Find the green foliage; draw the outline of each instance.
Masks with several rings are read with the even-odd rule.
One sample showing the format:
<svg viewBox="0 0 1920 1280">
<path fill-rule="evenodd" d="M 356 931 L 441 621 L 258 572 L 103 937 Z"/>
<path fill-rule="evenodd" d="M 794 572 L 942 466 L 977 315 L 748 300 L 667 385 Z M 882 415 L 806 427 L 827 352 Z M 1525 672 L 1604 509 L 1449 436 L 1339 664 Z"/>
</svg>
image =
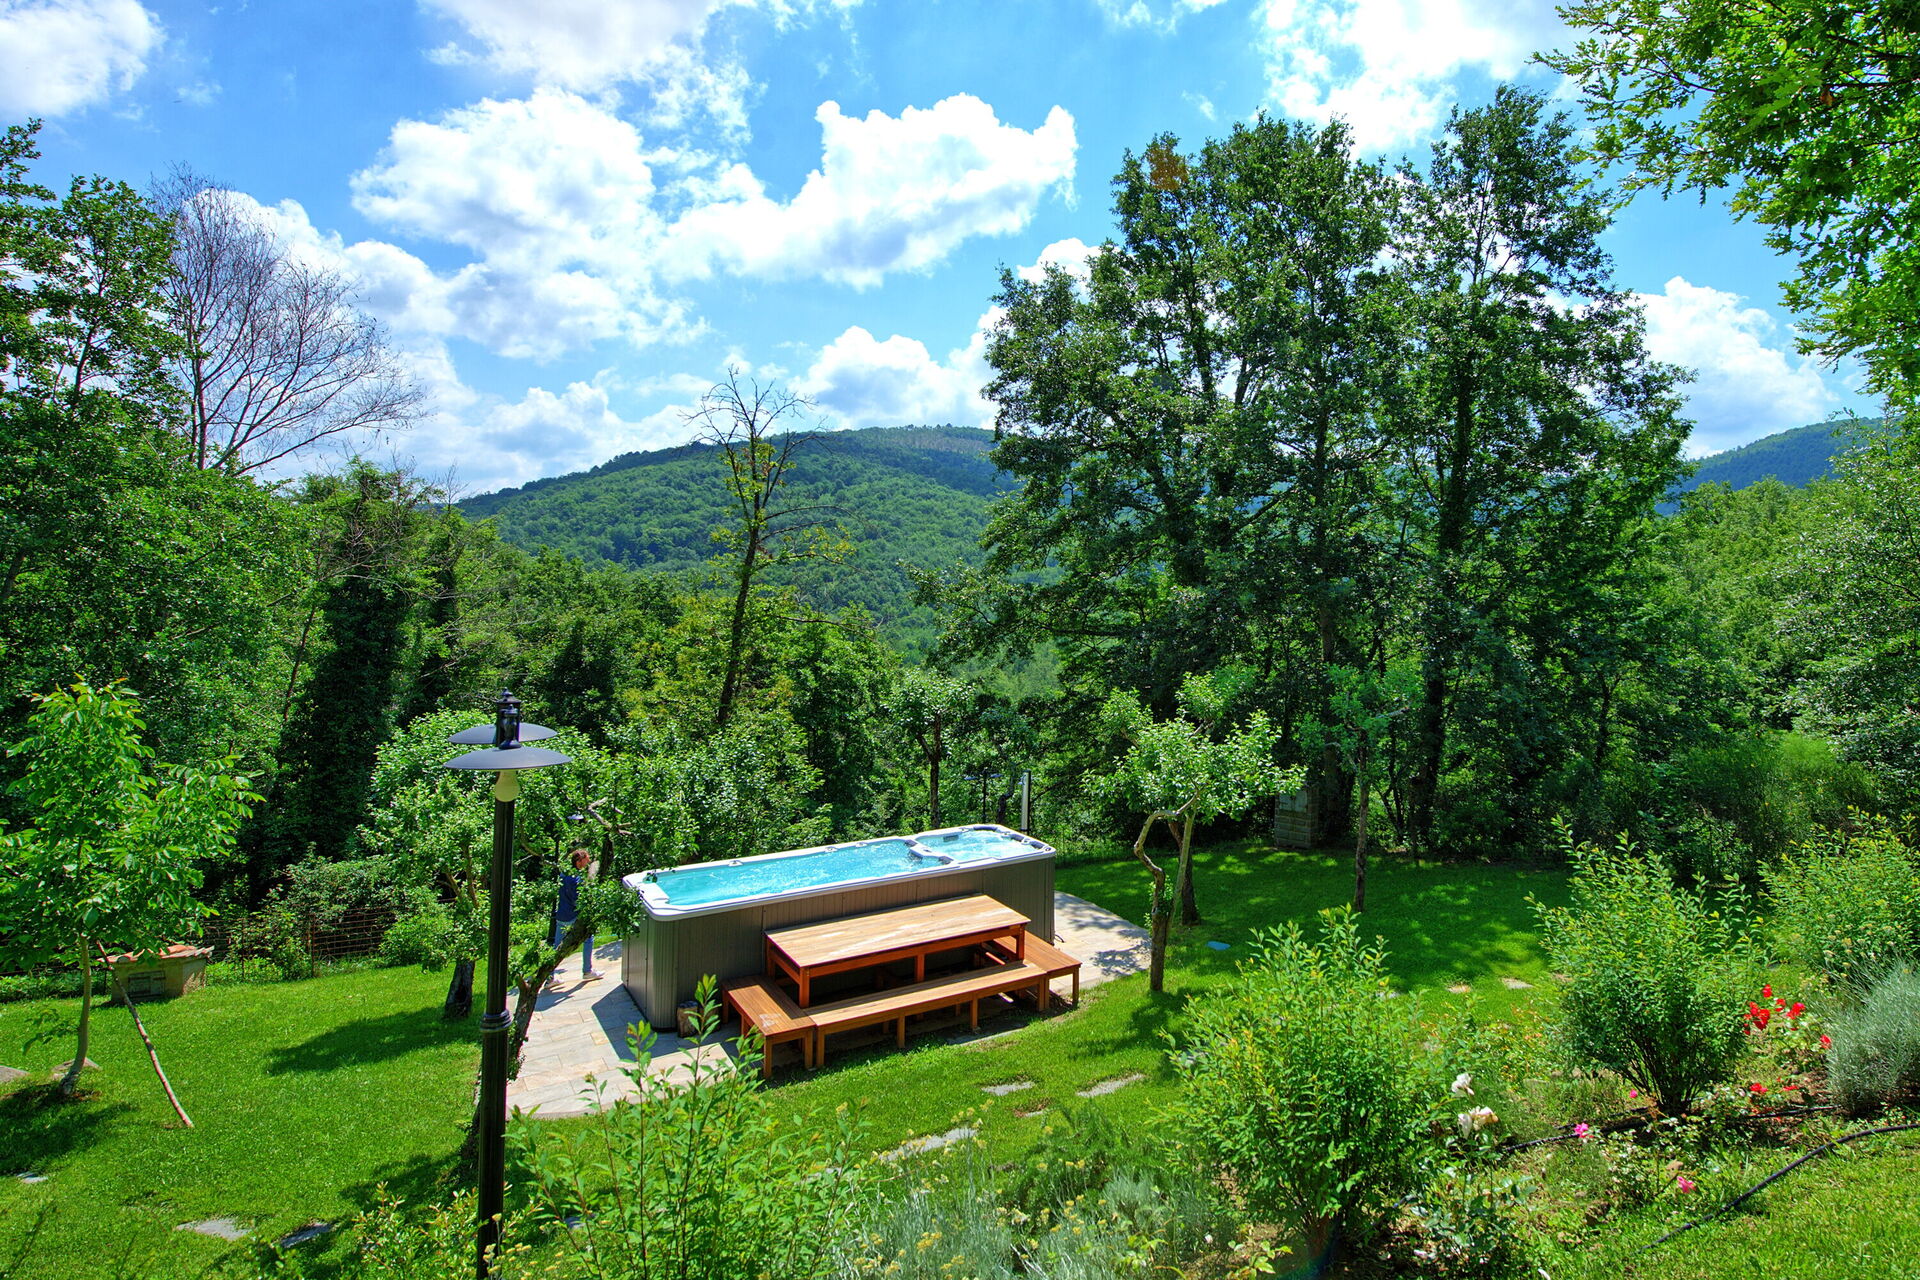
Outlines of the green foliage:
<svg viewBox="0 0 1920 1280">
<path fill-rule="evenodd" d="M 1828 1080 L 1835 1099 L 1851 1114 L 1862 1115 L 1886 1106 L 1904 1091 L 1920 1085 L 1920 973 L 1910 964 L 1887 965 L 1863 975 L 1863 991 L 1857 1003 L 1835 1012 L 1828 1020 L 1832 1043 L 1827 1055 Z"/>
<path fill-rule="evenodd" d="M 1771 478 L 1788 487 L 1802 487 L 1830 475 L 1835 457 L 1856 441 L 1858 435 L 1879 425 L 1877 418 L 1856 421 L 1820 422 L 1769 435 L 1740 446 L 1698 459 L 1693 474 L 1681 482 L 1678 489 L 1684 493 L 1713 484 L 1737 491 Z"/>
<path fill-rule="evenodd" d="M 1769 247 L 1798 259 L 1798 275 L 1784 285 L 1787 302 L 1806 318 L 1802 346 L 1830 360 L 1860 354 L 1873 391 L 1908 398 L 1920 384 L 1920 220 L 1909 165 L 1920 105 L 1912 64 L 1920 55 L 1920 32 L 1907 5 L 1801 0 L 1755 5 L 1732 0 L 1687 0 L 1653 6 L 1621 0 L 1579 0 L 1561 11 L 1569 26 L 1587 33 L 1572 49 L 1543 59 L 1576 81 L 1595 127 L 1591 150 L 1602 161 L 1625 168 L 1627 189 L 1706 191 L 1732 185 L 1731 209 L 1766 226 Z"/>
<path fill-rule="evenodd" d="M 1317 939 L 1310 941 L 1296 923 L 1255 936 L 1253 957 L 1222 990 L 1193 1006 L 1190 1023 L 1177 1038 L 1171 1060 L 1185 1087 L 1170 1111 L 1177 1130 L 1197 1158 L 1225 1171 L 1251 1212 L 1301 1224 L 1316 1248 L 1336 1229 L 1363 1239 L 1415 1183 L 1432 1106 L 1413 1040 L 1414 1025 L 1405 1004 L 1388 999 L 1384 950 L 1362 942 L 1350 912 L 1326 912 Z"/>
<path fill-rule="evenodd" d="M 1759 954 L 1744 931 L 1737 892 L 1711 902 L 1704 893 L 1677 887 L 1664 860 L 1643 854 L 1623 838 L 1615 847 L 1574 846 L 1567 851 L 1576 868 L 1568 907 L 1538 907 L 1549 963 L 1565 980 L 1557 1025 L 1568 1051 L 1581 1061 L 1613 1071 L 1655 1098 L 1666 1115 L 1682 1115 L 1700 1090 L 1729 1078 L 1745 1049 L 1743 1017 L 1749 992 L 1758 988 Z"/>
<path fill-rule="evenodd" d="M 1688 843 L 1675 849 L 1675 868 L 1704 880 L 1749 877 L 1819 831 L 1845 822 L 1853 810 L 1872 804 L 1871 782 L 1861 769 L 1840 759 L 1829 743 L 1793 732 L 1728 735 L 1683 751 L 1657 769 L 1660 803 L 1671 813 L 1675 834 L 1689 837 Z"/>
<path fill-rule="evenodd" d="M 1785 955 L 1835 983 L 1850 984 L 1901 963 L 1920 959 L 1920 854 L 1896 837 L 1887 825 L 1862 818 L 1860 830 L 1823 832 L 1762 873 L 1772 899 L 1771 935 Z"/>
<path fill-rule="evenodd" d="M 516 1129 L 533 1221 L 554 1228 L 576 1275 L 618 1280 L 695 1276 L 825 1276 L 849 1242 L 869 1174 L 853 1153 L 856 1129 L 845 1111 L 808 1126 L 782 1126 L 757 1080 L 758 1053 L 746 1044 L 739 1059 L 700 1056 L 686 1081 L 669 1081 L 646 1071 L 654 1035 L 650 1029 L 636 1041 L 632 1096 L 607 1101 L 577 1128 Z M 700 1039 L 718 1028 L 719 1010 L 715 984 L 708 978 L 698 991 Z"/>
</svg>

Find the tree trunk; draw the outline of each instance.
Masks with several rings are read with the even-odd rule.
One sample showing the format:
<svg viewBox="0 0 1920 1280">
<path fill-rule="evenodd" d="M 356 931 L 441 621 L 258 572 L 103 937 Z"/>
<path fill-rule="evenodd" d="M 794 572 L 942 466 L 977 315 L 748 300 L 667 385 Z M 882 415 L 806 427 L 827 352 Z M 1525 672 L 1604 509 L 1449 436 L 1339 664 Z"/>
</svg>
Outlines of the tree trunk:
<svg viewBox="0 0 1920 1280">
<path fill-rule="evenodd" d="M 157 1050 L 138 1013 L 133 998 L 118 974 L 113 969 L 105 949 L 96 942 L 110 977 L 121 999 L 125 1004 L 132 1018 L 138 1034 L 149 1056 L 150 1062 L 168 1100 L 184 1127 L 190 1129 L 195 1127 L 179 1100 L 158 1058 Z"/>
<path fill-rule="evenodd" d="M 941 717 L 935 716 L 932 728 L 932 750 L 929 754 L 929 802 L 930 820 L 929 829 L 937 829 L 941 826 L 940 809 L 940 767 L 943 750 Z"/>
<path fill-rule="evenodd" d="M 716 716 L 716 729 L 724 729 L 730 720 L 737 693 L 745 642 L 745 625 L 752 581 L 755 573 L 759 541 L 758 529 L 750 533 L 743 557 L 733 609 L 726 663 Z"/>
<path fill-rule="evenodd" d="M 1180 923 L 1185 927 L 1201 923 L 1201 916 L 1198 910 L 1191 847 L 1194 819 L 1190 814 L 1184 821 L 1180 834 L 1180 845 L 1177 875 L 1177 895 L 1180 906 Z"/>
<path fill-rule="evenodd" d="M 78 1026 L 76 1054 L 67 1071 L 58 1084 L 57 1091 L 61 1097 L 70 1097 L 75 1093 L 78 1080 L 85 1066 L 90 1046 L 90 1018 L 93 990 L 93 971 L 87 945 L 83 939 L 80 949 L 80 960 L 82 971 L 82 1005 Z"/>
<path fill-rule="evenodd" d="M 457 961 L 454 966 L 448 990 L 443 1006 L 443 1019 L 458 1020 L 470 1016 L 472 1010 L 475 961 L 470 958 Z"/>
<path fill-rule="evenodd" d="M 1150 935 L 1150 990 L 1157 993 L 1162 991 L 1171 912 L 1166 898 L 1164 869 L 1145 855 L 1144 846 L 1154 823 L 1161 815 L 1155 813 L 1146 819 L 1133 846 L 1134 855 L 1150 872 L 1152 884 L 1148 922 Z"/>
<path fill-rule="evenodd" d="M 1364 753 L 1359 760 L 1358 799 L 1354 814 L 1355 864 L 1354 912 L 1363 912 L 1365 908 L 1367 861 L 1366 839 L 1370 796 L 1370 779 L 1367 772 L 1367 762 Z"/>
</svg>

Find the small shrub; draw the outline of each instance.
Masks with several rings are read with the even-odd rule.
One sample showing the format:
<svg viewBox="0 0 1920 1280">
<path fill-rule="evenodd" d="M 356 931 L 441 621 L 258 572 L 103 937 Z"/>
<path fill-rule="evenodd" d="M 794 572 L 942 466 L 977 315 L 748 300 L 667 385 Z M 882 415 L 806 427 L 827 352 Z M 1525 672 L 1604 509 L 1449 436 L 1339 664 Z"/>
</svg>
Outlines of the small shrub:
<svg viewBox="0 0 1920 1280">
<path fill-rule="evenodd" d="M 1869 982 L 1859 1003 L 1836 1013 L 1829 1019 L 1831 1042 L 1827 1060 L 1830 1086 L 1838 1103 L 1852 1115 L 1866 1114 L 1885 1106 L 1904 1090 L 1920 1085 L 1920 972 L 1908 965 L 1884 969 Z"/>
<path fill-rule="evenodd" d="M 845 1110 L 827 1118 L 784 1124 L 757 1083 L 758 1051 L 744 1040 L 739 1058 L 698 1059 L 684 1083 L 647 1074 L 653 1032 L 649 1029 L 636 1047 L 632 1097 L 608 1101 L 576 1128 L 514 1127 L 524 1166 L 530 1219 L 553 1230 L 579 1276 L 625 1280 L 702 1276 L 806 1278 L 831 1274 L 851 1241 L 869 1167 L 856 1156 L 855 1130 Z M 700 984 L 696 1039 L 705 1039 L 719 1024 L 715 985 L 709 977 Z"/>
<path fill-rule="evenodd" d="M 1772 936 L 1784 954 L 1837 983 L 1851 982 L 1857 974 L 1878 972 L 1903 961 L 1920 959 L 1920 855 L 1896 838 L 1884 822 L 1865 822 L 1859 833 L 1825 832 L 1763 874 L 1773 901 Z"/>
<path fill-rule="evenodd" d="M 417 965 L 430 971 L 443 968 L 457 957 L 466 938 L 463 930 L 450 913 L 434 904 L 426 908 L 399 916 L 383 935 L 379 954 L 384 962 L 395 965 Z"/>
<path fill-rule="evenodd" d="M 1504 1277 L 1532 1273 L 1532 1248 L 1519 1214 L 1532 1185 L 1532 1179 L 1453 1166 L 1440 1170 L 1411 1210 L 1426 1242 L 1416 1253 L 1420 1274 L 1453 1277 Z"/>
<path fill-rule="evenodd" d="M 1749 875 L 1786 853 L 1795 843 L 1810 838 L 1816 830 L 1844 821 L 1850 809 L 1872 804 L 1872 782 L 1860 767 L 1841 760 L 1828 742 L 1791 732 L 1730 736 L 1693 748 L 1658 769 L 1662 806 L 1675 815 L 1665 831 L 1669 840 L 1704 816 L 1718 857 L 1746 857 L 1752 860 L 1742 867 L 1726 866 L 1713 873 Z"/>
<path fill-rule="evenodd" d="M 1656 1098 L 1663 1112 L 1677 1116 L 1700 1090 L 1729 1076 L 1745 1050 L 1743 1031 L 1747 991 L 1759 989 L 1759 956 L 1737 923 L 1738 910 L 1716 910 L 1703 894 L 1677 887 L 1664 861 L 1641 856 L 1629 842 L 1607 849 L 1589 845 L 1573 847 L 1572 904 L 1563 908 L 1537 907 L 1552 968 L 1567 977 L 1558 1024 L 1565 1046 L 1576 1058 L 1613 1071 Z"/>
<path fill-rule="evenodd" d="M 1256 937 L 1252 955 L 1226 990 L 1205 999 L 1171 1060 L 1187 1086 L 1171 1113 L 1178 1133 L 1198 1158 L 1227 1173 L 1250 1209 L 1302 1224 L 1310 1245 L 1318 1250 L 1336 1230 L 1362 1239 L 1413 1183 L 1431 1109 L 1415 1054 L 1408 1002 L 1387 1000 L 1383 950 L 1362 943 L 1350 912 L 1326 912 L 1321 937 L 1310 942 L 1295 924 Z"/>
</svg>

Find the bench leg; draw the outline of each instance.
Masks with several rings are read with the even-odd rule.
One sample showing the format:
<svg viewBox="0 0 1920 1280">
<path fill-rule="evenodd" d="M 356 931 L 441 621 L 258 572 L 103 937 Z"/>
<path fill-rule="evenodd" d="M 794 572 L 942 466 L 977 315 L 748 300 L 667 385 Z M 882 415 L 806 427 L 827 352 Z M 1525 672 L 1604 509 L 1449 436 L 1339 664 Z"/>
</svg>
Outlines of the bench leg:
<svg viewBox="0 0 1920 1280">
<path fill-rule="evenodd" d="M 896 1038 L 898 1047 L 904 1048 L 906 1044 L 906 1029 L 907 1019 L 904 1015 L 898 1019 L 896 1024 L 897 1028 Z"/>
<path fill-rule="evenodd" d="M 1077 967 L 1072 974 L 1072 995 L 1073 1005 L 1076 1009 L 1079 1003 L 1080 995 L 1080 974 Z"/>
<path fill-rule="evenodd" d="M 977 1030 L 979 1025 L 979 1000 L 976 998 L 970 1001 L 970 1024 L 971 1028 Z"/>
</svg>

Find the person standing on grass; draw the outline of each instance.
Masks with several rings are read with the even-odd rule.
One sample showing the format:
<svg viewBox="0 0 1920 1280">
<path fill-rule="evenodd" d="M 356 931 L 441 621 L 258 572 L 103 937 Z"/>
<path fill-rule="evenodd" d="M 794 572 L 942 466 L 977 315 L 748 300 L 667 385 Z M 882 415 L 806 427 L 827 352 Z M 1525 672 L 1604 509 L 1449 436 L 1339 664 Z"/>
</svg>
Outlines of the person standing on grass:
<svg viewBox="0 0 1920 1280">
<path fill-rule="evenodd" d="M 566 933 L 578 917 L 578 890 L 583 879 L 587 878 L 592 855 L 587 848 L 577 848 L 571 851 L 572 870 L 562 872 L 559 878 L 559 893 L 555 908 L 552 945 L 558 948 Z M 595 938 L 590 933 L 585 939 L 581 953 L 582 981 L 594 977 L 592 962 Z"/>
</svg>

